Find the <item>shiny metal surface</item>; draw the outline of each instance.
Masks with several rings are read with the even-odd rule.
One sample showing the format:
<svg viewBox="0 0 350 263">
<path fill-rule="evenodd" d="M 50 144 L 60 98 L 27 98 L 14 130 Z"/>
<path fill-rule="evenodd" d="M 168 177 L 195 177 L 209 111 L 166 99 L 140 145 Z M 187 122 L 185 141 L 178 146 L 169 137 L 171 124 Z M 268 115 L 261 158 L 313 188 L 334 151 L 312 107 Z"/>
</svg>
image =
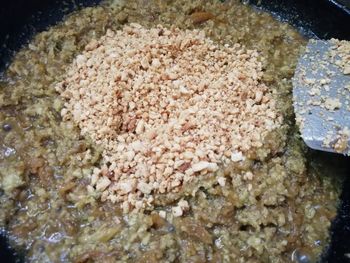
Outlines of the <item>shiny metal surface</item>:
<svg viewBox="0 0 350 263">
<path fill-rule="evenodd" d="M 293 100 L 296 117 L 299 124 L 302 138 L 309 147 L 314 149 L 331 152 L 335 152 L 334 146 L 343 130 L 350 129 L 350 74 L 345 75 L 340 68 L 333 63 L 340 59 L 339 56 L 330 56 L 331 52 L 334 48 L 330 41 L 316 40 L 310 40 L 305 51 L 304 55 L 300 57 L 293 80 Z M 326 103 L 330 99 L 340 105 L 338 109 L 331 110 L 327 108 Z M 342 153 L 349 155 L 349 138 L 347 138 L 348 147 Z"/>
</svg>

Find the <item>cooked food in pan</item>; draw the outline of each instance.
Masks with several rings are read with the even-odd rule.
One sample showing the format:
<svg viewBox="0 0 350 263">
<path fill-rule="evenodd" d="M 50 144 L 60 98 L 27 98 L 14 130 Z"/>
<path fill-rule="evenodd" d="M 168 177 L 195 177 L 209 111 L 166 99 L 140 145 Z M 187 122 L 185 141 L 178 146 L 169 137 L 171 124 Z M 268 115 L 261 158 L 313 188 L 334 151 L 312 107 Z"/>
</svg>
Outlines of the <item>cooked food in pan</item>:
<svg viewBox="0 0 350 263">
<path fill-rule="evenodd" d="M 0 82 L 1 127 L 0 146 L 1 227 L 6 227 L 12 245 L 24 251 L 28 262 L 299 262 L 314 262 L 328 243 L 330 222 L 335 217 L 340 187 L 332 176 L 330 167 L 315 165 L 308 158 L 294 122 L 291 92 L 291 81 L 297 60 L 307 40 L 290 26 L 237 1 L 155 1 L 103 1 L 99 6 L 85 8 L 66 17 L 64 21 L 35 36 L 33 40 L 16 54 Z"/>
</svg>

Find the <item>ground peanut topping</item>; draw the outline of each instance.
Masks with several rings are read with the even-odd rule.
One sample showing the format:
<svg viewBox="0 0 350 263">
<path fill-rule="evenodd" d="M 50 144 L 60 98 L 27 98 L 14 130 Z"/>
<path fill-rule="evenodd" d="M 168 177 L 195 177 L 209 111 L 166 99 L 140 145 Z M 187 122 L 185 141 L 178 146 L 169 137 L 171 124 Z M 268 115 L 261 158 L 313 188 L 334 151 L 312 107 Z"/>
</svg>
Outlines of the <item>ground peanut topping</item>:
<svg viewBox="0 0 350 263">
<path fill-rule="evenodd" d="M 332 52 L 331 50 L 330 55 L 335 61 L 335 65 L 339 66 L 344 74 L 350 74 L 350 41 L 343 40 L 331 39 L 330 41 L 333 45 Z M 336 61 L 335 58 L 335 57 L 339 58 Z"/>
<path fill-rule="evenodd" d="M 77 56 L 62 82 L 57 85 L 57 90 L 66 101 L 62 114 L 65 120 L 72 119 L 80 126 L 82 135 L 90 136 L 103 150 L 103 160 L 100 168 L 96 168 L 91 177 L 90 191 L 102 193 L 101 199 L 116 202 L 123 202 L 124 212 L 134 208 L 140 209 L 153 203 L 153 194 L 179 191 L 181 186 L 196 176 L 213 173 L 221 166 L 233 161 L 240 161 L 252 151 L 263 146 L 264 138 L 268 133 L 281 125 L 282 117 L 276 112 L 275 103 L 267 88 L 260 80 L 262 76 L 262 67 L 256 51 L 244 50 L 238 43 L 232 47 L 216 45 L 199 30 L 183 31 L 176 29 L 169 30 L 160 26 L 152 29 L 146 29 L 135 23 L 115 32 L 109 31 L 101 39 L 91 41 L 82 54 Z M 177 215 L 183 212 L 174 211 Z"/>
</svg>

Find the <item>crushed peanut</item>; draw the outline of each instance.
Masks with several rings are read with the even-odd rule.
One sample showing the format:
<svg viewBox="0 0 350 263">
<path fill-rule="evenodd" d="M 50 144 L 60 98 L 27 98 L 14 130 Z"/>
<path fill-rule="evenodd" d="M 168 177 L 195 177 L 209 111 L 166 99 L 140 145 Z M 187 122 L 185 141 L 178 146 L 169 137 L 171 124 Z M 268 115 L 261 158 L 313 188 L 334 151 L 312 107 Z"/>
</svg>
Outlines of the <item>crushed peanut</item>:
<svg viewBox="0 0 350 263">
<path fill-rule="evenodd" d="M 183 215 L 184 213 L 184 212 L 188 211 L 190 207 L 189 206 L 188 202 L 187 201 L 182 199 L 178 202 L 177 206 L 173 207 L 172 209 L 172 213 L 174 217 L 179 217 Z"/>
<path fill-rule="evenodd" d="M 350 74 L 350 41 L 334 39 L 329 40 L 333 44 L 333 49 L 330 53 L 331 56 L 336 65 L 342 70 L 343 74 Z"/>
<path fill-rule="evenodd" d="M 341 153 L 343 153 L 348 149 L 350 149 L 349 141 L 350 135 L 350 130 L 348 127 L 344 127 L 344 128 L 338 131 L 333 148 L 334 148 L 336 152 Z M 349 156 L 349 152 L 347 153 Z"/>
<path fill-rule="evenodd" d="M 91 176 L 90 191 L 92 186 L 96 191 L 101 193 L 101 199 L 122 203 L 123 212 L 142 209 L 153 203 L 153 195 L 179 191 L 182 186 L 196 176 L 214 174 L 222 165 L 243 160 L 250 151 L 262 147 L 267 134 L 281 125 L 282 117 L 275 109 L 275 101 L 265 85 L 261 82 L 262 68 L 257 51 L 243 49 L 239 44 L 220 46 L 214 44 L 201 30 L 183 31 L 176 29 L 167 29 L 161 26 L 150 29 L 146 29 L 137 24 L 131 24 L 116 32 L 109 30 L 100 40 L 93 40 L 86 46 L 85 51 L 74 60 L 62 82 L 57 85 L 56 89 L 65 100 L 65 106 L 61 113 L 64 120 L 72 120 L 78 124 L 82 134 L 91 137 L 94 142 L 103 148 L 103 157 L 100 167 L 96 168 Z M 184 202 L 174 208 L 173 214 L 178 217 L 187 208 Z M 220 178 L 219 183 L 224 186 L 224 181 Z"/>
</svg>

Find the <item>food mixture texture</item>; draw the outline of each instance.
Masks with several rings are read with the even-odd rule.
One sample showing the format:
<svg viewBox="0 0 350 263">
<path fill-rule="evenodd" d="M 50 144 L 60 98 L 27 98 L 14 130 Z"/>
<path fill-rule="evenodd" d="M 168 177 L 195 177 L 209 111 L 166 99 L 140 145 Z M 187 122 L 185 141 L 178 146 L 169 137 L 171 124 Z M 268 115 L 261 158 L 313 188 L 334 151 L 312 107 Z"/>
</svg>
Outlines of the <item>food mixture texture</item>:
<svg viewBox="0 0 350 263">
<path fill-rule="evenodd" d="M 260 81 L 263 74 L 257 51 L 244 51 L 239 45 L 220 47 L 204 36 L 204 32 L 192 31 L 169 30 L 160 26 L 149 30 L 142 27 L 138 24 L 132 24 L 115 33 L 109 30 L 99 41 L 93 40 L 85 48 L 86 52 L 78 56 L 68 70 L 67 76 L 56 88 L 67 101 L 61 113 L 64 120 L 72 120 L 80 125 L 82 135 L 86 135 L 103 148 L 103 163 L 101 168 L 94 169 L 88 190 L 102 193 L 101 200 L 122 201 L 125 213 L 134 208 L 138 210 L 153 203 L 153 193 L 179 192 L 194 176 L 212 174 L 230 163 L 244 160 L 246 155 L 253 158 L 257 149 L 262 147 L 265 139 L 269 133 L 281 127 L 282 117 L 277 113 L 275 102 L 265 85 Z M 226 179 L 221 177 L 221 185 Z"/>
<path fill-rule="evenodd" d="M 72 13 L 61 23 L 35 36 L 30 43 L 16 54 L 0 82 L 0 206 L 0 224 L 7 231 L 11 244 L 25 253 L 27 262 L 288 262 L 306 257 L 310 262 L 316 261 L 327 244 L 331 220 L 335 217 L 340 187 L 332 178 L 332 168 L 309 160 L 294 123 L 291 93 L 291 80 L 297 59 L 306 43 L 305 39 L 290 26 L 235 0 L 229 1 L 140 1 L 104 1 L 99 6 L 86 8 Z M 171 51 L 165 52 L 165 47 L 143 49 L 136 43 L 171 41 L 180 36 L 194 41 L 179 43 L 177 56 Z M 151 177 L 141 173 L 136 176 L 140 158 L 144 160 L 144 169 L 151 169 L 147 162 L 155 163 L 152 188 L 150 188 Z M 143 52 L 164 51 L 159 61 L 151 61 Z M 123 184 L 125 178 L 135 179 L 129 194 L 121 195 L 120 190 L 129 190 L 129 184 Z M 107 58 L 109 45 L 114 47 L 120 55 Z M 159 166 L 161 159 L 171 160 L 169 153 L 175 154 L 169 166 Z M 149 88 L 146 95 L 137 91 L 138 84 Z M 165 66 L 178 58 L 180 68 Z M 114 62 L 115 78 L 110 77 L 110 62 Z M 131 33 L 128 43 L 116 37 Z M 184 144 L 181 140 L 192 136 L 197 141 Z M 155 150 L 142 152 L 145 143 Z M 102 91 L 99 83 L 100 79 L 108 82 Z M 193 109 L 201 113 L 195 118 L 190 114 Z M 123 53 L 123 45 L 135 53 Z M 178 146 L 166 142 L 179 139 Z M 229 89 L 230 82 L 236 84 L 237 89 Z M 110 114 L 107 110 L 111 107 L 117 111 Z M 134 76 L 142 76 L 142 84 Z M 188 74 L 179 74 L 185 67 Z M 180 173 L 183 180 L 175 181 Z M 171 128 L 172 119 L 177 121 Z M 87 82 L 81 77 L 85 74 Z"/>
</svg>

